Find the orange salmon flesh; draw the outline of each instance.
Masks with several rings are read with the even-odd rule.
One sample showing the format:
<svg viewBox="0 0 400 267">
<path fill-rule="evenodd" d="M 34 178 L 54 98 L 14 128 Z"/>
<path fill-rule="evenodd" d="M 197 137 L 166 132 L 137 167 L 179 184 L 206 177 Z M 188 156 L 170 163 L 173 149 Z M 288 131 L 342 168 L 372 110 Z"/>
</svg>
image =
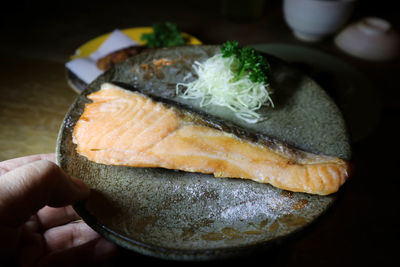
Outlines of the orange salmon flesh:
<svg viewBox="0 0 400 267">
<path fill-rule="evenodd" d="M 239 137 L 233 134 L 193 122 L 183 121 L 174 108 L 169 107 L 160 102 L 156 102 L 149 97 L 138 92 L 129 91 L 112 84 L 107 83 L 102 85 L 101 90 L 87 96 L 93 102 L 87 104 L 73 131 L 73 142 L 77 145 L 76 149 L 79 154 L 94 162 L 104 164 L 137 167 L 158 167 L 185 171 L 212 174 L 217 177 L 249 179 L 261 183 L 268 183 L 278 188 L 296 192 L 302 192 L 323 195 L 334 193 L 348 179 L 350 171 L 350 165 L 347 161 L 334 157 L 317 155 L 301 151 L 302 157 L 298 157 L 299 153 L 293 153 L 287 152 L 283 149 L 275 149 Z"/>
</svg>

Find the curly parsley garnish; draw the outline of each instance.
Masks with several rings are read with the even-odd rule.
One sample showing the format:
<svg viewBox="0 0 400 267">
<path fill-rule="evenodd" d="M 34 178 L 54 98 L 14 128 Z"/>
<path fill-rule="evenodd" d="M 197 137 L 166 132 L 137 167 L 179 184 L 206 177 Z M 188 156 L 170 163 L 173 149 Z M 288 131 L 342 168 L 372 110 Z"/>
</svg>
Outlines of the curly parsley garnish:
<svg viewBox="0 0 400 267">
<path fill-rule="evenodd" d="M 147 46 L 151 48 L 169 47 L 173 46 L 184 45 L 185 43 L 184 39 L 176 24 L 169 22 L 161 24 L 153 24 L 153 33 L 143 34 L 142 35 L 140 40 L 147 41 Z"/>
<path fill-rule="evenodd" d="M 187 83 L 181 82 L 176 85 L 176 94 L 185 99 L 199 99 L 200 108 L 210 105 L 223 106 L 228 108 L 234 112 L 235 116 L 249 123 L 256 123 L 265 119 L 265 115 L 259 113 L 259 109 L 263 106 L 268 106 L 275 107 L 270 95 L 270 87 L 268 81 L 269 66 L 265 59 L 252 48 L 240 48 L 237 42 L 227 42 L 221 47 L 220 52 L 202 62 L 195 61 L 193 65 L 193 71 L 198 78 L 191 82 Z"/>
<path fill-rule="evenodd" d="M 237 74 L 236 78 L 237 80 L 242 79 L 243 75 L 248 74 L 251 81 L 266 84 L 268 84 L 268 77 L 270 69 L 269 65 L 265 58 L 261 55 L 256 52 L 253 48 L 247 47 L 240 47 L 237 41 L 228 41 L 222 45 L 221 50 L 222 55 L 224 58 L 229 57 L 234 57 L 238 60 L 237 66 L 234 66 L 235 70 Z"/>
</svg>

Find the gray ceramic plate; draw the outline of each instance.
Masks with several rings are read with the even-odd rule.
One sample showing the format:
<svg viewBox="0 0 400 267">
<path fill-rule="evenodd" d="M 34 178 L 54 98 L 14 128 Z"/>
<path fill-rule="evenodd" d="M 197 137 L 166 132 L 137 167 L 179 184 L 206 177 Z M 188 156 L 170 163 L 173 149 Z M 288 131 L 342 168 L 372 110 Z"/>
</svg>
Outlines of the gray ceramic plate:
<svg viewBox="0 0 400 267">
<path fill-rule="evenodd" d="M 349 64 L 333 56 L 305 46 L 277 43 L 271 43 L 267 44 L 258 44 L 252 45 L 256 50 L 270 54 L 280 58 L 290 63 L 299 68 L 311 77 L 324 88 L 335 101 L 343 113 L 345 120 L 347 121 L 352 140 L 355 142 L 361 141 L 371 134 L 379 122 L 381 107 L 380 95 L 365 75 Z"/>
<path fill-rule="evenodd" d="M 75 124 L 88 101 L 86 95 L 97 90 L 104 81 L 117 81 L 131 84 L 143 91 L 175 100 L 175 84 L 183 79 L 191 70 L 192 63 L 196 60 L 201 61 L 216 53 L 220 49 L 216 46 L 191 46 L 147 51 L 120 64 L 104 74 L 86 88 L 76 100 L 67 114 L 60 130 L 57 147 L 57 163 L 70 175 L 80 178 L 90 186 L 93 192 L 87 201 L 74 207 L 87 223 L 105 237 L 124 247 L 143 254 L 166 259 L 183 260 L 209 260 L 244 255 L 262 247 L 272 246 L 282 239 L 302 229 L 321 215 L 335 201 L 335 195 L 321 196 L 289 192 L 248 180 L 215 178 L 210 175 L 183 172 L 154 168 L 137 168 L 110 166 L 90 162 L 76 153 L 71 134 Z M 276 91 L 275 97 L 276 108 L 264 110 L 269 113 L 269 119 L 250 128 L 261 131 L 297 147 L 313 152 L 351 158 L 351 151 L 345 123 L 339 110 L 329 96 L 311 79 L 274 57 L 268 57 L 272 70 L 272 84 Z M 214 115 L 240 124 L 231 114 L 220 108 L 206 110 Z M 192 101 L 193 108 L 197 108 L 197 103 Z"/>
</svg>

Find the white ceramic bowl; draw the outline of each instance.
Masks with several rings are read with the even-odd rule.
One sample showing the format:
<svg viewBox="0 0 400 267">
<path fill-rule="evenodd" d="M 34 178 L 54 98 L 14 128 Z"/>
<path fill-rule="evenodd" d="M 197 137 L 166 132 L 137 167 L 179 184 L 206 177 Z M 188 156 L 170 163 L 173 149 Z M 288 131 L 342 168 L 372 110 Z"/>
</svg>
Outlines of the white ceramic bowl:
<svg viewBox="0 0 400 267">
<path fill-rule="evenodd" d="M 304 41 L 318 41 L 329 35 L 334 33 L 344 26 L 350 17 L 352 13 L 356 0 L 336 0 L 332 1 L 326 0 L 283 0 L 283 9 L 285 21 L 292 30 L 296 37 Z"/>
<path fill-rule="evenodd" d="M 368 60 L 377 61 L 384 61 L 398 58 L 400 53 L 400 38 L 398 33 L 394 31 L 394 30 L 389 22 L 380 18 L 372 17 L 367 17 L 343 29 L 335 38 L 335 44 L 342 50 L 354 56 Z"/>
</svg>

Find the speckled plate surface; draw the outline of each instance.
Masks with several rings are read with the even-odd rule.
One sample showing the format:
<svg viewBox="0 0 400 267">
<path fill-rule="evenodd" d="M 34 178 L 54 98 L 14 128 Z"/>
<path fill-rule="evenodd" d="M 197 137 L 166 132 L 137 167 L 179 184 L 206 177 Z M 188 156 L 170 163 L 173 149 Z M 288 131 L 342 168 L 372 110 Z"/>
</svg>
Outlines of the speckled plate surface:
<svg viewBox="0 0 400 267">
<path fill-rule="evenodd" d="M 98 89 L 103 82 L 114 81 L 132 84 L 143 91 L 175 100 L 175 84 L 183 79 L 191 70 L 192 62 L 206 59 L 218 51 L 218 46 L 190 46 L 147 51 L 120 64 L 105 73 L 83 91 L 70 108 L 60 129 L 57 147 L 57 162 L 68 174 L 80 178 L 92 188 L 92 194 L 88 200 L 74 207 L 87 223 L 105 237 L 124 247 L 140 253 L 165 259 L 182 260 L 209 260 L 243 255 L 261 247 L 273 246 L 280 240 L 302 229 L 321 215 L 335 201 L 335 195 L 323 196 L 289 192 L 248 180 L 216 178 L 210 175 L 153 168 L 138 168 L 109 166 L 92 162 L 77 154 L 72 139 L 72 131 L 88 100 L 85 96 Z M 311 79 L 276 58 L 268 57 L 272 70 L 272 84 L 276 91 L 275 98 L 276 108 L 268 111 L 271 117 L 266 121 L 251 128 L 256 131 L 262 131 L 291 145 L 311 152 L 333 155 L 345 158 L 351 158 L 351 148 L 344 120 L 339 110 L 327 94 Z M 240 124 L 231 114 L 220 108 L 206 110 L 214 115 Z M 198 108 L 193 101 L 193 109 Z"/>
<path fill-rule="evenodd" d="M 348 123 L 348 127 L 351 134 L 351 138 L 355 142 L 361 141 L 370 135 L 378 124 L 380 118 L 381 108 L 381 98 L 377 90 L 373 86 L 366 76 L 351 65 L 331 55 L 309 47 L 297 45 L 278 43 L 269 43 L 267 44 L 256 44 L 251 46 L 257 50 L 261 51 L 280 58 L 288 62 L 299 68 L 321 85 L 335 101 L 343 113 L 345 119 Z"/>
</svg>

